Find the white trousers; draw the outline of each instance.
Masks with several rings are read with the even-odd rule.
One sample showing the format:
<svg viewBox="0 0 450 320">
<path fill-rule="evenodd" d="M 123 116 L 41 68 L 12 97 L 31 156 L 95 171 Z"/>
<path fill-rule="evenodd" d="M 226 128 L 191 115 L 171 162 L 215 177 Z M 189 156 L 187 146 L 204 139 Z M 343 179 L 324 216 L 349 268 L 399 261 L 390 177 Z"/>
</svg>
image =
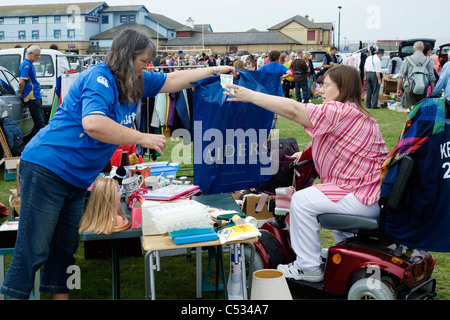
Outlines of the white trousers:
<svg viewBox="0 0 450 320">
<path fill-rule="evenodd" d="M 321 252 L 321 242 L 319 234 L 321 228 L 317 220 L 318 215 L 324 213 L 337 213 L 370 217 L 378 217 L 380 209 L 378 203 L 368 206 L 360 202 L 353 194 L 349 194 L 337 202 L 333 202 L 319 190 L 313 186 L 296 192 L 292 198 L 290 208 L 290 235 L 292 248 L 296 254 L 297 257 L 294 263 L 297 268 L 306 271 L 314 271 L 320 266 L 321 262 L 320 254 Z M 339 242 L 352 235 L 352 234 L 338 231 L 334 231 L 335 240 Z"/>
</svg>

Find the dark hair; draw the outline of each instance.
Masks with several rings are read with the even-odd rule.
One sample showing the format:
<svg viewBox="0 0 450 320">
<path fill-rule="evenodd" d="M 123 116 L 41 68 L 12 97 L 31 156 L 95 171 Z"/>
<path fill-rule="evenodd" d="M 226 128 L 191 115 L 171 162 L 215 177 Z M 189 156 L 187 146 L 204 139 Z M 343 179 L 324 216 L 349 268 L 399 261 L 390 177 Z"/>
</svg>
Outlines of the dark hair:
<svg viewBox="0 0 450 320">
<path fill-rule="evenodd" d="M 424 43 L 424 47 L 423 52 L 426 56 L 427 52 L 432 50 L 432 46 L 428 43 Z"/>
<path fill-rule="evenodd" d="M 269 61 L 272 62 L 278 62 L 279 60 L 279 58 L 281 54 L 279 51 L 276 51 L 274 50 L 269 53 Z"/>
<path fill-rule="evenodd" d="M 144 85 L 144 80 L 142 74 L 138 76 L 135 75 L 134 60 L 140 55 L 144 53 L 149 49 L 151 53 L 149 60 L 154 60 L 156 51 L 153 43 L 149 37 L 143 33 L 135 29 L 128 28 L 124 30 L 115 37 L 112 43 L 112 45 L 106 57 L 106 64 L 110 69 L 116 80 L 119 93 L 119 103 L 131 102 L 139 102 L 142 97 Z"/>
<path fill-rule="evenodd" d="M 356 104 L 361 111 L 368 116 L 372 117 L 371 113 L 366 109 L 362 102 L 362 87 L 361 78 L 359 73 L 356 68 L 350 66 L 342 65 L 338 65 L 329 69 L 324 76 L 325 78 L 329 77 L 331 81 L 335 83 L 340 91 L 339 95 L 335 100 L 343 103 L 348 102 L 352 102 Z"/>
</svg>

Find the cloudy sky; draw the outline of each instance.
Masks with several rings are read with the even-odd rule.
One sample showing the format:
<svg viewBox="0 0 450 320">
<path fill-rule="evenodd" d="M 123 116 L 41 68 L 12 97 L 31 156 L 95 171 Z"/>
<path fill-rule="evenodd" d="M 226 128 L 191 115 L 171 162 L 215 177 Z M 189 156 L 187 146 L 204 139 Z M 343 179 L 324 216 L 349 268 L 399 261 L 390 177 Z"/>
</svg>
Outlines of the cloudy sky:
<svg viewBox="0 0 450 320">
<path fill-rule="evenodd" d="M 340 12 L 340 34 L 341 44 L 348 42 L 386 40 L 401 40 L 419 37 L 424 37 L 437 39 L 437 45 L 450 42 L 449 22 L 450 2 L 446 0 L 394 0 L 295 0 L 291 1 L 257 0 L 253 1 L 231 0 L 192 1 L 186 0 L 154 1 L 146 0 L 104 0 L 110 6 L 129 4 L 145 5 L 150 12 L 162 14 L 181 23 L 185 23 L 190 16 L 196 24 L 211 24 L 214 32 L 241 31 L 246 31 L 252 28 L 263 31 L 297 14 L 303 16 L 307 15 L 316 22 L 334 22 L 336 30 L 336 43 Z M 99 2 L 90 0 L 32 0 L 32 4 Z M 13 5 L 24 5 L 29 4 L 30 0 L 15 0 Z M 343 7 L 339 11 L 338 6 Z"/>
</svg>

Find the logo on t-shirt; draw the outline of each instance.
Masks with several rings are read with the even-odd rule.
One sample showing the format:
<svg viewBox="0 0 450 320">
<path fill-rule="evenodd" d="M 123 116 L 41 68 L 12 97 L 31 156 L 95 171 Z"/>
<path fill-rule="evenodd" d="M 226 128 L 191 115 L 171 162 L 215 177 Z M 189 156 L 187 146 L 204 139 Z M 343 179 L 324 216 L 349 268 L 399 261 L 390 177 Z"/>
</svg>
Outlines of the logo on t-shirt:
<svg viewBox="0 0 450 320">
<path fill-rule="evenodd" d="M 107 79 L 101 76 L 100 75 L 97 79 L 97 83 L 98 81 L 99 83 L 104 85 L 105 87 L 109 88 L 109 85 Z"/>
</svg>

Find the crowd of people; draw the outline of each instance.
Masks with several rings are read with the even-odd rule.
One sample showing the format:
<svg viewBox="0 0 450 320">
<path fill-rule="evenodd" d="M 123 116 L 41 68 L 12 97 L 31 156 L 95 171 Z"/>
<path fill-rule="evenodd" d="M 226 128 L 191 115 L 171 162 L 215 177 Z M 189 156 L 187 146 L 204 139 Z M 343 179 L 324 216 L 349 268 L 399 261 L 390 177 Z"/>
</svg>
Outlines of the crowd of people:
<svg viewBox="0 0 450 320">
<path fill-rule="evenodd" d="M 156 58 L 150 65 L 154 70 L 168 73 L 181 69 L 192 68 L 200 66 L 232 66 L 237 69 L 254 70 L 269 72 L 275 72 L 280 74 L 281 88 L 280 95 L 289 98 L 293 98 L 300 102 L 307 103 L 314 96 L 316 85 L 321 83 L 324 74 L 331 68 L 342 63 L 337 61 L 337 47 L 331 47 L 328 53 L 324 56 L 320 70 L 316 70 L 313 64 L 314 53 L 297 50 L 289 53 L 272 50 L 258 54 L 250 54 L 241 56 L 224 54 L 191 54 L 185 53 L 181 50 L 173 53 L 165 54 L 159 52 Z M 429 44 L 418 41 L 414 46 L 411 60 L 420 64 L 427 62 L 429 88 L 425 94 L 418 95 L 411 92 L 409 80 L 413 67 L 410 63 L 405 64 L 397 53 L 390 53 L 387 73 L 398 79 L 397 98 L 401 99 L 402 106 L 407 109 L 428 95 L 438 93 L 433 91 L 439 78 L 438 74 L 443 67 L 432 56 L 432 49 Z M 383 49 L 372 49 L 360 70 L 363 75 L 362 81 L 364 93 L 363 98 L 368 109 L 378 108 L 378 101 L 383 75 L 381 68 L 381 58 L 386 54 Z M 275 63 L 283 67 L 275 68 Z"/>
<path fill-rule="evenodd" d="M 153 61 L 149 63 L 149 69 L 169 73 L 181 69 L 194 68 L 200 66 L 208 67 L 219 66 L 232 66 L 238 69 L 257 71 L 273 72 L 280 73 L 280 78 L 282 85 L 280 93 L 285 97 L 294 97 L 294 91 L 298 101 L 309 102 L 312 95 L 313 82 L 315 81 L 315 72 L 312 60 L 315 56 L 311 53 L 305 53 L 301 50 L 289 53 L 272 50 L 258 54 L 250 54 L 241 56 L 224 54 L 208 54 L 203 52 L 202 54 L 188 54 L 180 50 L 173 53 L 166 53 L 158 52 L 156 57 Z M 296 65 L 301 65 L 302 70 L 294 70 L 292 66 L 292 62 L 297 59 L 303 62 Z M 282 67 L 274 67 L 279 64 Z"/>
</svg>

